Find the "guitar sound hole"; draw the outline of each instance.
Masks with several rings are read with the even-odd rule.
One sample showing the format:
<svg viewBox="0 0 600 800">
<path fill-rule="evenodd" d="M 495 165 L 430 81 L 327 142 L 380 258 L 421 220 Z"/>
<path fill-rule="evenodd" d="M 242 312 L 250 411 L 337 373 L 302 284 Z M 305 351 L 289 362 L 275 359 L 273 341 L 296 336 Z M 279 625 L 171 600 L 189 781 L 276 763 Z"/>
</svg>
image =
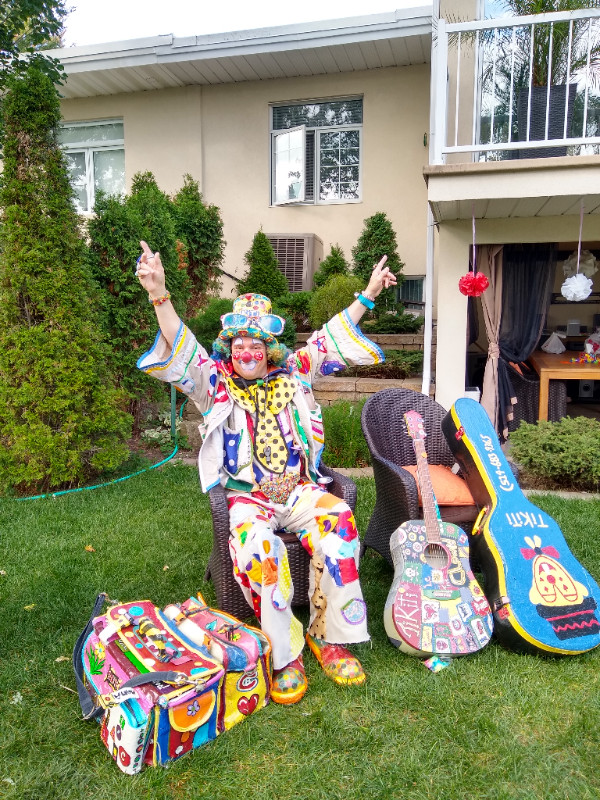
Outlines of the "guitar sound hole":
<svg viewBox="0 0 600 800">
<path fill-rule="evenodd" d="M 448 555 L 445 549 L 440 544 L 434 543 L 429 543 L 425 548 L 424 553 L 424 557 L 427 564 L 433 569 L 442 569 L 448 566 L 449 562 Z"/>
</svg>

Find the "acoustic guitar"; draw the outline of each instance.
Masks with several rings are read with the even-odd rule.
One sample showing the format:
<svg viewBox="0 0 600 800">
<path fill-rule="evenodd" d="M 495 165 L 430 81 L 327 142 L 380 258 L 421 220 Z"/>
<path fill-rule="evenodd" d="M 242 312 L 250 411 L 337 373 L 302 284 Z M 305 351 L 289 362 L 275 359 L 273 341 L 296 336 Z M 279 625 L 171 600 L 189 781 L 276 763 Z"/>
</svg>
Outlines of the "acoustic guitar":
<svg viewBox="0 0 600 800">
<path fill-rule="evenodd" d="M 390 547 L 394 568 L 394 578 L 384 609 L 384 621 L 386 632 L 392 644 L 408 654 L 426 657 L 433 655 L 451 657 L 466 655 L 482 649 L 491 639 L 493 622 L 490 607 L 470 568 L 468 537 L 457 525 L 442 522 L 430 478 L 424 441 L 426 436 L 422 418 L 416 411 L 404 414 L 408 433 L 413 442 L 417 461 L 417 476 L 422 498 L 424 520 L 411 520 L 403 523 L 391 534 Z"/>
</svg>

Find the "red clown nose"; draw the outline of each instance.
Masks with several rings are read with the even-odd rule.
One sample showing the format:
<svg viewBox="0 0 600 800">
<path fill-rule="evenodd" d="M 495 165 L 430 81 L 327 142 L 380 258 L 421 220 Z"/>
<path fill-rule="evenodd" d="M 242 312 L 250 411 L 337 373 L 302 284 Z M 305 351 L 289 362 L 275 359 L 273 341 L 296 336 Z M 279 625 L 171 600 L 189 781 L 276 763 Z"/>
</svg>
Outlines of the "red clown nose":
<svg viewBox="0 0 600 800">
<path fill-rule="evenodd" d="M 253 354 L 245 351 L 241 354 L 235 353 L 233 356 L 234 360 L 238 360 L 244 363 L 249 363 L 252 361 L 259 361 L 263 360 L 263 352 L 258 352 Z"/>
</svg>

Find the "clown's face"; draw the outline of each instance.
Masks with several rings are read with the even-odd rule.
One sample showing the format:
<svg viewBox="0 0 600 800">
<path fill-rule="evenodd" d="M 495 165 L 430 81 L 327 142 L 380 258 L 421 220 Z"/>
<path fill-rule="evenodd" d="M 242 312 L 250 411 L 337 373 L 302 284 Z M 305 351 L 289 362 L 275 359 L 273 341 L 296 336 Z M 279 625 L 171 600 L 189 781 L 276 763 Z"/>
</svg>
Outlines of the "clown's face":
<svg viewBox="0 0 600 800">
<path fill-rule="evenodd" d="M 247 380 L 253 380 L 259 378 L 263 378 L 268 372 L 266 348 L 265 343 L 261 340 L 248 337 L 237 337 L 232 340 L 231 348 L 233 369 L 236 374 Z"/>
</svg>

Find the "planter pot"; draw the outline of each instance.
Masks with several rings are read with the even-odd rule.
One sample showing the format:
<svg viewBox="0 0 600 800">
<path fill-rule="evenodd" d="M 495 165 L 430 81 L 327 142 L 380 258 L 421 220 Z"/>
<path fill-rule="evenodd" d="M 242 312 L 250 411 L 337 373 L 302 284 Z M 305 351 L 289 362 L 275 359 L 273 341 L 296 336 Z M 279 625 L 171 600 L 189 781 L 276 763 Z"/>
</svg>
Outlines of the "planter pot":
<svg viewBox="0 0 600 800">
<path fill-rule="evenodd" d="M 531 108 L 529 130 L 529 141 L 545 140 L 546 109 L 548 97 L 547 87 L 534 85 L 531 89 Z M 550 86 L 550 99 L 548 134 L 548 139 L 562 139 L 564 132 L 565 109 L 567 94 L 567 85 L 563 84 Z M 518 132 L 517 141 L 527 141 L 527 117 L 529 88 L 517 90 L 517 124 Z M 555 147 L 534 148 L 518 151 L 518 158 L 536 158 L 565 156 L 567 152 L 567 146 Z M 575 83 L 568 86 L 567 135 L 569 137 L 573 115 L 574 105 L 577 87 Z"/>
</svg>

